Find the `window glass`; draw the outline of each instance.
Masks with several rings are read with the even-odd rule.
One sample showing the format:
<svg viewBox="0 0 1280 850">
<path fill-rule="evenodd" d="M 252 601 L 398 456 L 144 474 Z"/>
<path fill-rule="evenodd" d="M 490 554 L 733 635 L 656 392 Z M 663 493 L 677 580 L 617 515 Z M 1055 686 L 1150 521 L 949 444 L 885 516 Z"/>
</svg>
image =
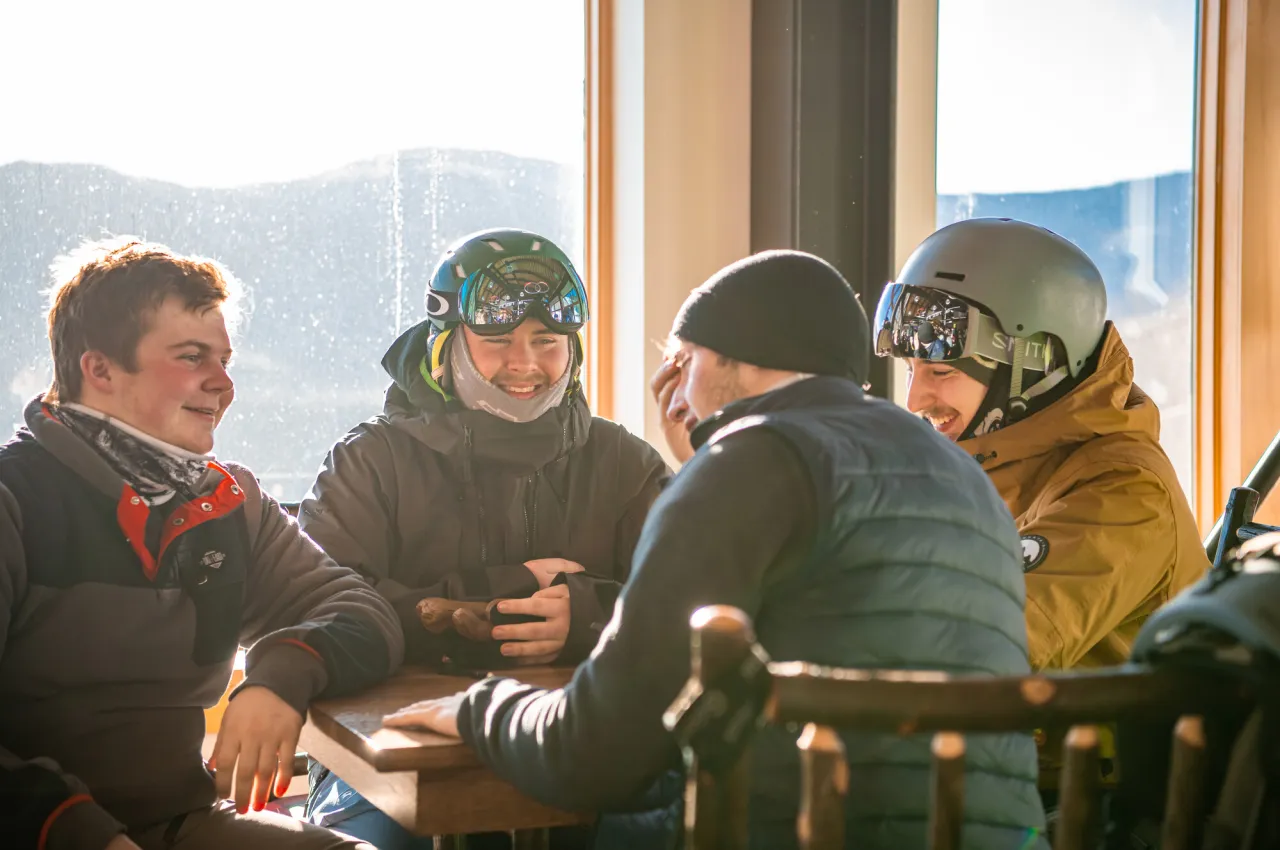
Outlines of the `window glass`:
<svg viewBox="0 0 1280 850">
<path fill-rule="evenodd" d="M 464 3 L 371 0 L 355 5 L 225 0 L 215 3 L 123 2 L 109 5 L 54 1 L 10 5 L 0 35 L 0 91 L 0 281 L 0 426 L 17 426 L 26 402 L 47 387 L 51 372 L 43 319 L 50 261 L 87 238 L 128 233 L 221 260 L 248 286 L 250 312 L 241 329 L 232 371 L 238 395 L 217 435 L 217 456 L 247 464 L 276 497 L 296 501 L 307 491 L 329 447 L 355 424 L 380 412 L 388 379 L 379 362 L 396 335 L 425 317 L 424 290 L 436 257 L 453 239 L 488 226 L 516 226 L 542 232 L 582 262 L 585 21 L 582 0 L 468 0 Z"/>
<path fill-rule="evenodd" d="M 939 0 L 937 225 L 978 216 L 1009 216 L 1048 227 L 1083 248 L 1099 267 L 1107 283 L 1109 314 L 1134 358 L 1136 382 L 1161 408 L 1162 442 L 1187 492 L 1191 492 L 1193 400 L 1192 224 L 1197 1 L 1181 0 Z"/>
</svg>

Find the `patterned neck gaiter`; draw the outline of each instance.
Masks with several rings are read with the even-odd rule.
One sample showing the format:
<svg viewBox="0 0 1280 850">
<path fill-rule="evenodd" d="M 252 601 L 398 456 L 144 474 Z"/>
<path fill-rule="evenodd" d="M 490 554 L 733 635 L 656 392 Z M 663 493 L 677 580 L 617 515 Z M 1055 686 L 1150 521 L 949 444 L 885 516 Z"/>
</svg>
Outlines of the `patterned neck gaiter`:
<svg viewBox="0 0 1280 850">
<path fill-rule="evenodd" d="M 53 417 L 88 444 L 142 497 L 153 503 L 163 502 L 176 493 L 185 501 L 196 498 L 208 473 L 208 464 L 213 459 L 211 455 L 200 455 L 166 443 L 91 408 L 69 402 L 49 406 Z"/>
</svg>

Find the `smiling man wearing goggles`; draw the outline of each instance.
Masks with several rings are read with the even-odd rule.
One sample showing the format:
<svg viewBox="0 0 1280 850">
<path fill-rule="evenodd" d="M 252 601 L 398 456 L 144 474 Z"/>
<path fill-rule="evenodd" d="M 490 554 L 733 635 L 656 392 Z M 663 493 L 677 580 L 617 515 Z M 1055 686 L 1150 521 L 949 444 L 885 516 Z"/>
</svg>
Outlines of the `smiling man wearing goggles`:
<svg viewBox="0 0 1280 850">
<path fill-rule="evenodd" d="M 904 359 L 908 372 L 907 407 L 967 451 L 986 470 L 1015 519 L 1022 541 L 1030 661 L 1033 669 L 1108 666 L 1124 662 L 1145 619 L 1208 569 L 1195 521 L 1171 464 L 1159 444 L 1159 414 L 1154 403 L 1133 382 L 1133 362 L 1115 327 L 1106 320 L 1106 289 L 1098 268 L 1078 246 L 1043 228 L 1010 219 L 973 219 L 946 226 L 923 241 L 882 296 L 872 324 L 876 354 Z M 1050 809 L 1054 804 L 1060 741 L 1054 738 L 1042 750 L 1042 786 Z M 1108 738 L 1103 747 L 1107 765 L 1113 752 Z"/>
<path fill-rule="evenodd" d="M 877 355 L 905 359 L 909 384 L 907 406 L 972 455 L 990 475 L 1018 523 L 1023 542 L 1031 663 L 1036 669 L 1117 664 L 1127 659 L 1132 641 L 1145 618 L 1208 568 L 1191 510 L 1171 464 L 1159 444 L 1159 415 L 1154 403 L 1133 382 L 1133 362 L 1114 325 L 1106 320 L 1106 290 L 1100 272 L 1086 254 L 1066 239 L 1037 226 L 1008 219 L 976 219 L 945 226 L 919 246 L 883 294 L 872 325 Z"/>
<path fill-rule="evenodd" d="M 401 619 L 409 662 L 480 672 L 514 664 L 578 663 L 591 651 L 611 615 L 647 513 L 669 471 L 656 450 L 612 422 L 592 416 L 578 380 L 584 352 L 578 335 L 589 315 L 586 291 L 568 256 L 550 240 L 533 233 L 505 228 L 470 235 L 445 251 L 425 293 L 427 318 L 395 341 L 381 362 L 392 379 L 381 416 L 358 426 L 334 447 L 299 515 L 302 528 L 338 562 L 357 567 L 389 601 Z M 336 827 L 386 850 L 432 847 L 431 839 L 415 839 L 330 773 L 315 767 L 307 814 L 315 822 Z M 525 622 L 484 621 L 460 608 L 440 631 L 426 612 L 440 610 L 443 602 L 499 600 L 498 612 Z M 558 835 L 555 846 L 572 846 L 573 836 Z"/>
</svg>

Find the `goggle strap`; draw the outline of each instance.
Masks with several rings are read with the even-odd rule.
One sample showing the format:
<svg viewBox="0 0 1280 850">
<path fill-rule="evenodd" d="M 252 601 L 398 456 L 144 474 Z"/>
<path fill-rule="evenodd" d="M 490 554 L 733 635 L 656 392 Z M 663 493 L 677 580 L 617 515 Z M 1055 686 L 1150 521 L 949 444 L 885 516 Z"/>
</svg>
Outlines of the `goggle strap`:
<svg viewBox="0 0 1280 850">
<path fill-rule="evenodd" d="M 1013 365 L 1020 342 L 1022 351 L 1021 360 L 1022 367 L 1048 373 L 1052 347 L 1047 335 L 1039 334 L 1032 337 L 1013 337 L 1003 333 L 997 321 L 972 307 L 970 323 L 963 356 L 981 355 L 995 361 Z"/>
<path fill-rule="evenodd" d="M 1028 401 L 1047 392 L 1055 387 L 1068 377 L 1068 373 L 1066 367 L 1060 367 L 1051 373 L 1028 389 L 1022 394 L 1024 399 Z"/>
</svg>

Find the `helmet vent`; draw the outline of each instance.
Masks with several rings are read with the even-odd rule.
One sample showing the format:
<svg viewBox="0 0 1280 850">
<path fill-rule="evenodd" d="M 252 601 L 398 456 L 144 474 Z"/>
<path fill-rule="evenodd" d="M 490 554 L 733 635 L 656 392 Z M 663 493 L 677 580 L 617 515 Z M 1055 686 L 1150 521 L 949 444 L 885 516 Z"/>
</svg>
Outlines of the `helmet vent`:
<svg viewBox="0 0 1280 850">
<path fill-rule="evenodd" d="M 453 266 L 455 278 L 456 277 L 460 279 L 466 279 L 467 275 L 461 264 L 455 263 Z"/>
<path fill-rule="evenodd" d="M 966 276 L 962 273 L 958 273 L 942 271 L 935 272 L 935 277 L 938 278 L 959 282 L 963 282 Z"/>
<path fill-rule="evenodd" d="M 491 239 L 489 240 L 485 240 L 485 244 L 494 250 L 501 252 L 506 250 L 499 241 L 495 239 Z"/>
<path fill-rule="evenodd" d="M 531 251 L 540 251 L 543 243 L 539 240 L 540 241 L 534 241 L 531 246 Z"/>
</svg>

